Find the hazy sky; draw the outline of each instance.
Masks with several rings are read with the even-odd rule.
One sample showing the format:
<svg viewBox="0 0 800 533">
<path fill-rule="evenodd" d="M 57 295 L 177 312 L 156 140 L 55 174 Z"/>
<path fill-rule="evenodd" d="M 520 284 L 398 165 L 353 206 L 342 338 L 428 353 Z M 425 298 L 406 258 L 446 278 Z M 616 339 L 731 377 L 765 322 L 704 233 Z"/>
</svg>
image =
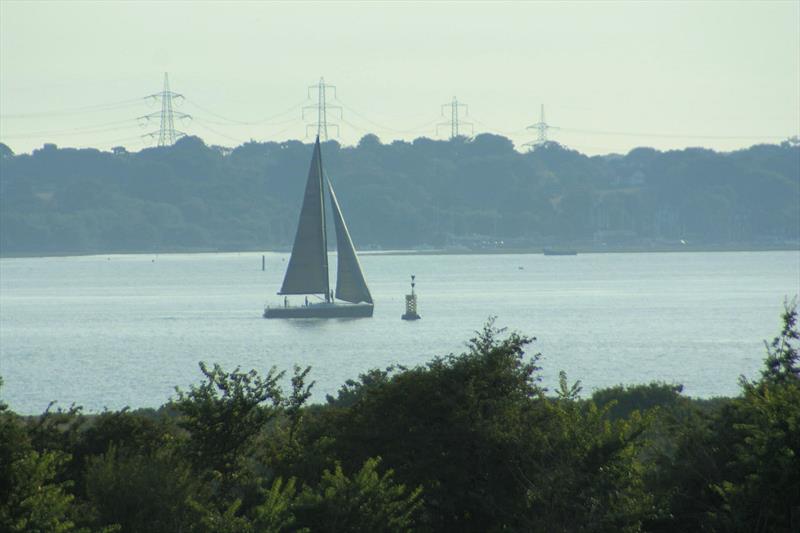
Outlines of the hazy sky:
<svg viewBox="0 0 800 533">
<path fill-rule="evenodd" d="M 303 139 L 312 114 L 301 120 L 301 106 L 316 103 L 307 99 L 307 87 L 322 77 L 336 86 L 342 119 L 331 109 L 331 122 L 339 123 L 342 144 L 353 144 L 368 131 L 386 141 L 436 136 L 442 108 L 455 96 L 470 107 L 463 121 L 474 123 L 474 133 L 489 131 L 508 135 L 519 147 L 536 136 L 524 127 L 539 121 L 539 104 L 544 104 L 553 139 L 587 153 L 625 152 L 642 144 L 663 149 L 702 145 L 726 151 L 760 142 L 777 142 L 800 132 L 800 1 L 759 2 L 618 2 L 530 3 L 246 2 L 24 2 L 0 0 L 0 140 L 17 152 L 28 152 L 48 141 L 63 146 L 94 146 L 105 149 L 121 144 L 134 151 L 154 142 L 140 135 L 158 129 L 158 120 L 142 125 L 135 118 L 160 109 L 141 97 L 160 91 L 164 72 L 169 71 L 172 89 L 187 97 L 179 109 L 195 119 L 176 123 L 178 129 L 202 137 L 208 144 L 236 145 L 247 140 Z M 451 129 L 440 126 L 437 137 L 446 138 Z"/>
</svg>

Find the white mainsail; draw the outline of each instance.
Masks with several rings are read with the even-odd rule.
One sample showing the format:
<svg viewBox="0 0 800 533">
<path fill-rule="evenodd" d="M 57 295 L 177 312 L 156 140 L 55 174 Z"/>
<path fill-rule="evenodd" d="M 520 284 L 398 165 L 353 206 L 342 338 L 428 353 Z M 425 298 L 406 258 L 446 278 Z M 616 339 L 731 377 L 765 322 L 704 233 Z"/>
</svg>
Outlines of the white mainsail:
<svg viewBox="0 0 800 533">
<path fill-rule="evenodd" d="M 278 294 L 324 294 L 327 301 L 330 290 L 329 282 L 323 186 L 322 162 L 320 148 L 319 137 L 317 137 L 310 167 L 296 235 L 291 255 L 281 290 Z"/>
</svg>

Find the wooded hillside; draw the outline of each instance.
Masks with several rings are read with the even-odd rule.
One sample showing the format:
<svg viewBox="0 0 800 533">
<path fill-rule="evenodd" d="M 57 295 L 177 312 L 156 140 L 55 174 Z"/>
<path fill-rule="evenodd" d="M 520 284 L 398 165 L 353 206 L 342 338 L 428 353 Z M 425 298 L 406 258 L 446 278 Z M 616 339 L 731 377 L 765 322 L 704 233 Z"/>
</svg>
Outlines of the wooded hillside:
<svg viewBox="0 0 800 533">
<path fill-rule="evenodd" d="M 473 138 L 438 141 L 425 138 L 383 145 L 375 135 L 367 135 L 354 147 L 342 147 L 333 140 L 323 144 L 323 157 L 358 248 L 452 247 L 457 248 L 532 248 L 555 245 L 626 246 L 642 248 L 686 242 L 693 245 L 787 246 L 800 239 L 800 145 L 788 141 L 778 145 L 760 145 L 727 154 L 700 148 L 664 152 L 638 147 L 627 154 L 589 157 L 551 142 L 527 153 L 516 152 L 509 138 L 484 133 Z M 206 145 L 198 137 L 186 137 L 171 147 L 145 149 L 132 154 L 120 148 L 108 153 L 93 149 L 61 149 L 49 144 L 31 154 L 15 155 L 6 145 L 0 145 L 0 254 L 22 253 L 274 249 L 286 248 L 292 243 L 312 146 L 298 141 L 249 143 L 231 149 Z"/>
</svg>

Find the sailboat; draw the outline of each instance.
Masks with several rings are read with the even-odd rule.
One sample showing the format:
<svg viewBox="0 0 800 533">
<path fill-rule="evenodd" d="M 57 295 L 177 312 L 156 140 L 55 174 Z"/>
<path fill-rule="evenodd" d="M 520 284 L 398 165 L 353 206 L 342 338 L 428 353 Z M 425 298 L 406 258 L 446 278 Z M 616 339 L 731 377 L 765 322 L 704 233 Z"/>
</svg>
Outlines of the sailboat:
<svg viewBox="0 0 800 533">
<path fill-rule="evenodd" d="M 369 317 L 373 315 L 373 301 L 365 280 L 356 252 L 331 183 L 323 171 L 319 135 L 315 143 L 296 234 L 290 258 L 282 286 L 278 294 L 284 296 L 283 306 L 265 307 L 263 318 L 326 318 Z M 327 244 L 325 188 L 329 194 L 337 244 L 337 272 L 335 293 L 330 289 Z M 289 306 L 288 295 L 306 295 L 305 304 L 298 306 Z M 307 295 L 312 296 L 311 303 Z"/>
</svg>

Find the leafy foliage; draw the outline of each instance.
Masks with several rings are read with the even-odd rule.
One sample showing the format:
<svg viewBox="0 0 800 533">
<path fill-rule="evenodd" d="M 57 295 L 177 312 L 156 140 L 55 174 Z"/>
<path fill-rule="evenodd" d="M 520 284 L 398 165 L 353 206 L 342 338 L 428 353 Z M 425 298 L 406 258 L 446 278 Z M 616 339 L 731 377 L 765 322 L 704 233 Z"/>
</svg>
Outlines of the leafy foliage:
<svg viewBox="0 0 800 533">
<path fill-rule="evenodd" d="M 94 506 L 96 513 L 95 521 L 100 524 L 119 524 L 123 531 L 141 531 L 170 533 L 185 528 L 189 520 L 190 510 L 187 504 L 190 497 L 197 497 L 203 491 L 188 466 L 167 449 L 159 450 L 149 454 L 127 453 L 111 445 L 105 453 L 89 458 L 86 465 L 86 495 Z"/>
<path fill-rule="evenodd" d="M 534 340 L 512 332 L 507 336 L 490 321 L 469 343 L 467 352 L 436 359 L 425 366 L 393 373 L 374 371 L 363 376 L 361 383 L 350 383 L 331 404 L 331 408 L 311 421 L 304 436 L 308 447 L 321 441 L 328 444 L 330 454 L 341 459 L 346 468 L 354 469 L 368 459 L 370 453 L 380 455 L 387 464 L 394 465 L 399 482 L 410 485 L 423 485 L 428 525 L 436 530 L 486 530 L 504 523 L 509 526 L 522 527 L 521 515 L 527 508 L 527 497 L 517 476 L 533 448 L 538 428 L 547 414 L 541 407 L 544 391 L 538 384 L 538 354 L 527 357 L 524 348 Z"/>
<path fill-rule="evenodd" d="M 66 459 L 64 455 L 57 452 L 40 453 L 30 450 L 12 462 L 7 470 L 11 487 L 8 499 L 0 503 L 0 529 L 11 532 L 49 532 L 60 533 L 75 530 L 75 524 L 72 520 L 74 496 L 67 492 L 68 484 L 55 482 L 57 470 L 62 466 Z"/>
<path fill-rule="evenodd" d="M 787 383 L 793 383 L 797 384 L 800 379 L 800 344 L 800 335 L 797 322 L 798 317 L 797 304 L 795 300 L 792 304 L 786 303 L 782 317 L 783 325 L 781 333 L 767 346 L 766 368 L 762 373 L 762 381 L 776 384 Z"/>
<path fill-rule="evenodd" d="M 528 500 L 526 529 L 533 531 L 640 531 L 643 520 L 651 513 L 651 501 L 642 481 L 642 466 L 637 460 L 636 453 L 643 444 L 639 438 L 647 425 L 637 412 L 624 420 L 610 421 L 607 407 L 599 408 L 592 402 L 578 402 L 576 385 L 569 387 L 563 374 L 558 399 L 543 404 L 546 414 L 534 448 L 529 451 L 531 459 L 520 468 L 519 475 L 523 482 Z"/>
<path fill-rule="evenodd" d="M 655 408 L 672 408 L 685 403 L 685 398 L 679 396 L 683 389 L 682 385 L 674 385 L 656 382 L 645 385 L 636 385 L 626 386 L 620 385 L 596 391 L 592 396 L 592 401 L 599 407 L 605 407 L 610 417 L 614 419 L 623 419 L 629 417 L 633 411 L 643 411 Z"/>
<path fill-rule="evenodd" d="M 255 437 L 276 414 L 275 408 L 281 403 L 281 391 L 277 384 L 284 374 L 271 369 L 265 378 L 253 370 L 243 373 L 238 368 L 228 374 L 217 364 L 211 370 L 201 361 L 200 368 L 207 381 L 199 385 L 192 385 L 188 393 L 176 388 L 177 396 L 173 406 L 183 415 L 178 425 L 190 432 L 192 437 L 188 444 L 188 457 L 196 466 L 209 468 L 224 474 L 229 474 L 236 468 L 238 460 L 242 457 Z M 263 406 L 268 401 L 272 406 Z"/>
<path fill-rule="evenodd" d="M 671 423 L 672 441 L 660 447 L 652 485 L 657 498 L 665 498 L 666 515 L 654 521 L 650 528 L 655 531 L 694 530 L 757 532 L 794 532 L 800 522 L 800 397 L 800 383 L 796 371 L 797 308 L 794 304 L 786 306 L 781 334 L 767 348 L 765 367 L 760 380 L 753 382 L 741 379 L 743 394 L 727 402 L 711 412 L 694 410 L 684 419 L 676 419 Z"/>
<path fill-rule="evenodd" d="M 413 532 L 414 518 L 423 505 L 420 498 L 421 488 L 408 492 L 405 487 L 393 481 L 393 470 L 388 470 L 381 475 L 377 470 L 380 463 L 380 458 L 370 458 L 351 479 L 343 473 L 341 465 L 337 464 L 332 472 L 326 469 L 318 486 L 314 488 L 306 487 L 296 500 L 295 509 L 300 523 L 311 531 L 328 532 Z"/>
</svg>

